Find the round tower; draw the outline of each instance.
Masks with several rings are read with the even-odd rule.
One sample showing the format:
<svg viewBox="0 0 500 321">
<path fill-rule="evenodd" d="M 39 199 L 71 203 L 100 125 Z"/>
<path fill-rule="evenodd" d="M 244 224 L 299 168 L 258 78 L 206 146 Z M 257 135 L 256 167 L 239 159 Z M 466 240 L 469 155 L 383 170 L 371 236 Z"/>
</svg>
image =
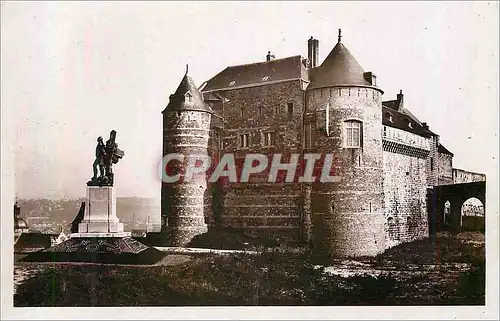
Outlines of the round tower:
<svg viewBox="0 0 500 321">
<path fill-rule="evenodd" d="M 384 238 L 382 148 L 382 91 L 376 87 L 375 76 L 371 73 L 365 73 L 357 61 L 342 43 L 339 29 L 339 41 L 321 65 L 311 70 L 311 80 L 306 92 L 307 113 L 312 116 L 309 124 L 305 122 L 305 128 L 313 128 L 315 137 L 311 145 L 311 152 L 333 155 L 331 175 L 340 176 L 340 182 L 318 182 L 314 184 L 311 192 L 312 204 L 312 234 L 313 250 L 322 257 L 340 257 L 373 256 L 385 250 Z"/>
<path fill-rule="evenodd" d="M 200 92 L 186 72 L 175 93 L 171 95 L 169 103 L 163 112 L 163 177 L 161 199 L 162 223 L 162 232 L 166 234 L 166 244 L 173 246 L 184 246 L 189 243 L 194 236 L 207 232 L 207 225 L 205 221 L 205 212 L 210 209 L 209 204 L 205 204 L 207 180 L 205 175 L 193 175 L 188 181 L 185 176 L 189 158 L 195 156 L 199 161 L 208 160 L 209 156 L 208 151 L 212 110 L 204 101 Z M 172 178 L 166 179 L 165 174 Z M 176 155 L 173 159 L 171 155 Z"/>
</svg>

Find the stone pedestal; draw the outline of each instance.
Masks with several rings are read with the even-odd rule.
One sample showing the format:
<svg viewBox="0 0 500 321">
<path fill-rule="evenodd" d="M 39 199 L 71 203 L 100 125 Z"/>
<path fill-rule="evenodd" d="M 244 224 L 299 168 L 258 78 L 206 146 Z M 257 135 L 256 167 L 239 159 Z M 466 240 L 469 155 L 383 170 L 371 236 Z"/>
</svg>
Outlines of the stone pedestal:
<svg viewBox="0 0 500 321">
<path fill-rule="evenodd" d="M 70 234 L 70 239 L 46 249 L 32 253 L 20 260 L 26 262 L 84 262 L 114 264 L 154 264 L 163 258 L 165 254 L 157 249 L 143 244 L 132 238 L 130 232 L 124 232 L 123 223 L 120 223 L 116 213 L 116 198 L 113 187 L 107 186 L 102 187 L 96 186 L 88 186 L 84 212 L 81 210 L 83 217 L 78 225 L 78 232 Z"/>
<path fill-rule="evenodd" d="M 74 233 L 70 235 L 70 238 L 81 237 L 124 237 L 131 236 L 131 232 L 124 232 L 123 223 L 120 222 L 116 214 L 116 197 L 114 189 L 112 186 L 87 186 L 87 191 L 85 209 L 85 213 L 82 221 L 78 226 L 78 233 Z"/>
</svg>

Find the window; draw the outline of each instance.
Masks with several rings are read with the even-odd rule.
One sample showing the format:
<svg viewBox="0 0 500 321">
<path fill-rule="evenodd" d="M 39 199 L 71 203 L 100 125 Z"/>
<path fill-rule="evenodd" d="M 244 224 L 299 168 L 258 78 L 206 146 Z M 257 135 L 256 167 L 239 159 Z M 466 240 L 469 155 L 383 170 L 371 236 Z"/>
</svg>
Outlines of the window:
<svg viewBox="0 0 500 321">
<path fill-rule="evenodd" d="M 192 100 L 192 96 L 188 91 L 185 95 L 185 101 L 187 102 L 191 102 Z"/>
<path fill-rule="evenodd" d="M 434 169 L 434 161 L 432 157 L 430 160 L 430 166 L 432 172 Z"/>
<path fill-rule="evenodd" d="M 270 77 L 266 76 L 262 78 L 262 81 L 267 81 L 269 78 Z"/>
<path fill-rule="evenodd" d="M 261 117 L 262 115 L 262 108 L 260 105 L 258 108 L 258 116 Z"/>
<path fill-rule="evenodd" d="M 293 113 L 293 103 L 287 103 L 287 117 L 289 120 L 292 119 Z"/>
<path fill-rule="evenodd" d="M 240 117 L 243 117 L 241 118 L 245 117 L 245 109 L 243 106 L 240 110 Z"/>
<path fill-rule="evenodd" d="M 250 138 L 249 134 L 243 134 L 239 135 L 239 148 L 248 148 L 249 144 L 249 140 Z"/>
<path fill-rule="evenodd" d="M 229 86 L 233 86 L 235 83 L 235 81 L 231 81 L 229 84 Z"/>
<path fill-rule="evenodd" d="M 305 125 L 305 148 L 312 148 L 312 124 L 310 123 Z"/>
<path fill-rule="evenodd" d="M 274 146 L 275 144 L 275 133 L 273 132 L 264 132 L 263 137 L 263 146 Z"/>
<path fill-rule="evenodd" d="M 361 147 L 361 139 L 362 135 L 361 130 L 362 129 L 361 122 L 356 120 L 350 120 L 344 122 L 344 147 L 349 147 L 356 148 Z"/>
<path fill-rule="evenodd" d="M 387 128 L 385 125 L 383 128 L 383 137 L 386 137 L 387 135 Z"/>
</svg>

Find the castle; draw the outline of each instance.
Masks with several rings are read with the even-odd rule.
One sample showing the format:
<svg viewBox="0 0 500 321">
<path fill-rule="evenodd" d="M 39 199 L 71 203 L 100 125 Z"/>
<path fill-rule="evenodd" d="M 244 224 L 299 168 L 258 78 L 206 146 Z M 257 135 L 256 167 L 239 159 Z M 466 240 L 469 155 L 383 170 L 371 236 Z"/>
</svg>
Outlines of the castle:
<svg viewBox="0 0 500 321">
<path fill-rule="evenodd" d="M 394 245 L 429 237 L 428 195 L 435 186 L 455 183 L 452 165 L 453 154 L 440 143 L 439 135 L 430 130 L 429 126 L 415 117 L 404 105 L 404 96 L 401 91 L 394 100 L 383 101 L 383 90 L 377 86 L 376 74 L 365 71 L 342 42 L 339 29 L 338 42 L 323 62 L 319 65 L 319 41 L 312 37 L 308 41 L 308 59 L 299 55 L 277 59 L 269 52 L 266 61 L 228 67 L 197 88 L 187 72 L 163 112 L 163 155 L 195 153 L 216 160 L 231 152 L 238 161 L 250 153 L 273 154 L 313 153 L 334 155 L 333 171 L 342 178 L 339 182 L 291 182 L 269 183 L 263 175 L 253 174 L 249 182 L 211 183 L 203 175 L 189 182 L 162 183 L 162 231 L 167 234 L 171 245 L 184 246 L 196 235 L 206 232 L 211 227 L 230 227 L 249 234 L 271 236 L 310 244 L 314 250 L 331 257 L 375 255 Z M 180 162 L 173 166 L 180 174 L 185 163 Z"/>
</svg>

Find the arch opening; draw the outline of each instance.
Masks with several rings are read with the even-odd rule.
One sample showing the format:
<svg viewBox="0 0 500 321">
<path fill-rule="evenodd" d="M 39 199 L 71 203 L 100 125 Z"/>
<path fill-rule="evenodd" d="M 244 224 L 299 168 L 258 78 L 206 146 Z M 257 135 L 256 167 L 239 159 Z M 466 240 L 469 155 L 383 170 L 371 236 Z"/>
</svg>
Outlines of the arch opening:
<svg viewBox="0 0 500 321">
<path fill-rule="evenodd" d="M 483 203 L 479 199 L 475 197 L 471 197 L 464 202 L 461 207 L 460 224 L 462 230 L 471 231 L 484 231 L 484 222 L 485 211 Z"/>
</svg>

